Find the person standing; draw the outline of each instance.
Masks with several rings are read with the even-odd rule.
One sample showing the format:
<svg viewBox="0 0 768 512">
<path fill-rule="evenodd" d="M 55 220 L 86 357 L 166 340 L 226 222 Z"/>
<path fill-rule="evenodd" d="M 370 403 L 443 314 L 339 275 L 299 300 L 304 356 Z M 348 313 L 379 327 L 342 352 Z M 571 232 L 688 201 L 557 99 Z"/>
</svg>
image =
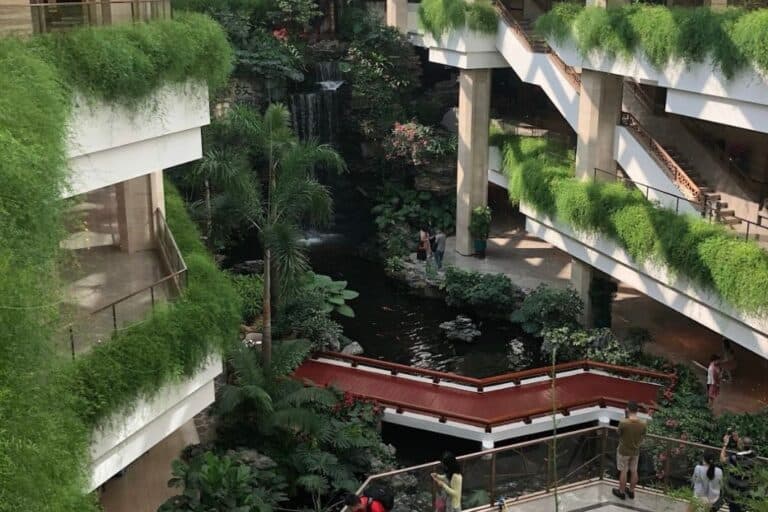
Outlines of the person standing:
<svg viewBox="0 0 768 512">
<path fill-rule="evenodd" d="M 417 249 L 417 260 L 422 261 L 426 261 L 431 252 L 428 229 L 424 226 L 419 232 L 419 243 Z"/>
<path fill-rule="evenodd" d="M 463 479 L 460 466 L 455 456 L 449 452 L 445 452 L 441 461 L 444 474 L 431 473 L 432 480 L 439 486 L 439 491 L 435 505 L 436 512 L 461 512 L 462 490 Z"/>
<path fill-rule="evenodd" d="M 442 229 L 438 228 L 435 237 L 435 245 L 434 256 L 438 271 L 441 269 L 445 252 L 447 238 L 445 234 Z"/>
<path fill-rule="evenodd" d="M 702 505 L 702 510 L 708 510 L 711 512 L 715 512 L 720 509 L 722 502 L 721 492 L 723 476 L 723 472 L 721 468 L 715 466 L 715 455 L 709 452 L 704 455 L 704 463 L 696 466 L 693 473 L 692 478 L 694 496 Z"/>
<path fill-rule="evenodd" d="M 752 486 L 751 479 L 755 464 L 756 455 L 752 449 L 752 440 L 748 437 L 743 437 L 739 439 L 739 447 L 740 451 L 734 454 L 728 454 L 728 447 L 731 442 L 732 434 L 728 433 L 723 437 L 723 446 L 721 450 L 720 457 L 721 462 L 728 464 L 727 471 L 728 476 L 725 499 L 728 504 L 730 512 L 742 512 L 747 510 L 743 502 L 749 498 L 750 491 Z"/>
<path fill-rule="evenodd" d="M 718 395 L 719 395 L 721 378 L 720 361 L 720 356 L 715 354 L 711 356 L 707 371 L 707 395 L 709 408 L 712 408 Z"/>
<path fill-rule="evenodd" d="M 634 499 L 634 493 L 638 480 L 638 464 L 641 444 L 645 436 L 647 428 L 646 422 L 638 417 L 638 404 L 634 401 L 628 401 L 626 412 L 626 418 L 621 420 L 618 427 L 619 443 L 617 450 L 617 468 L 620 474 L 618 489 L 613 489 L 612 493 L 617 497 L 623 500 L 627 498 Z M 632 472 L 628 491 L 626 488 L 628 472 Z"/>
</svg>

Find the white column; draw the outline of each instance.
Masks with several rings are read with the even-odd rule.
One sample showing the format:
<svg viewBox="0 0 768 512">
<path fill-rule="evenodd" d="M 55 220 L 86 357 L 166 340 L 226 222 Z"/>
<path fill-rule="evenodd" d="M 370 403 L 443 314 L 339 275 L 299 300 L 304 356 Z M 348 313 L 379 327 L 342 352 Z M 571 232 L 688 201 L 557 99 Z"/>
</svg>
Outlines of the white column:
<svg viewBox="0 0 768 512">
<path fill-rule="evenodd" d="M 586 327 L 592 327 L 592 314 L 591 301 L 589 292 L 593 274 L 593 270 L 590 265 L 572 257 L 571 270 L 571 284 L 584 304 L 584 308 L 580 322 Z"/>
<path fill-rule="evenodd" d="M 581 75 L 581 91 L 579 101 L 579 114 L 577 132 L 576 176 L 581 179 L 593 178 L 595 168 L 607 171 L 615 171 L 614 156 L 614 148 L 616 128 L 621 112 L 622 88 L 623 84 L 622 77 L 615 75 L 583 69 Z"/>
<path fill-rule="evenodd" d="M 120 249 L 129 253 L 148 249 L 153 247 L 153 232 L 154 222 L 152 212 L 152 199 L 150 175 L 145 175 L 116 184 L 118 226 L 120 237 Z"/>
<path fill-rule="evenodd" d="M 403 33 L 408 33 L 408 0 L 386 0 L 386 25 L 390 27 L 396 28 Z"/>
<path fill-rule="evenodd" d="M 469 233 L 469 224 L 472 210 L 476 207 L 487 205 L 488 178 L 488 141 L 489 133 L 491 69 L 478 69 L 476 70 L 461 70 L 460 75 L 458 126 L 457 204 L 456 209 L 456 249 L 460 254 L 469 255 L 474 253 L 473 240 Z"/>
</svg>

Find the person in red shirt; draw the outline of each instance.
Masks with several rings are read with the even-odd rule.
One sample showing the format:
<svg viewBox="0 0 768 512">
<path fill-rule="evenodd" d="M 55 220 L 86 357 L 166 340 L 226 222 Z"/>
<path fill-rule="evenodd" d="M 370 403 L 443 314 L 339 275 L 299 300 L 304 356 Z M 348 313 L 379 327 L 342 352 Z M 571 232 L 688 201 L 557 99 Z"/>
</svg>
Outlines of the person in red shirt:
<svg viewBox="0 0 768 512">
<path fill-rule="evenodd" d="M 353 494 L 350 494 L 345 497 L 345 502 L 348 512 L 388 512 L 384 505 L 377 501 L 365 496 L 361 496 L 359 497 Z M 371 501 L 369 506 L 369 500 Z"/>
</svg>

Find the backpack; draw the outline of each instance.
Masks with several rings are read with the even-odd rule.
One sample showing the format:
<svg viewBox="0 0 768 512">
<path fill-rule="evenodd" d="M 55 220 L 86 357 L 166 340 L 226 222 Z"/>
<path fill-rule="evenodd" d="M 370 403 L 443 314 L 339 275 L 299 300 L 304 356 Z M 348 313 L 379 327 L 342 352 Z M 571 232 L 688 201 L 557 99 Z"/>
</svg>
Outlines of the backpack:
<svg viewBox="0 0 768 512">
<path fill-rule="evenodd" d="M 370 510 L 370 506 L 373 501 L 378 501 L 387 511 L 391 511 L 394 507 L 394 495 L 390 488 L 383 487 L 373 487 L 364 491 L 363 496 L 367 497 L 367 510 Z"/>
</svg>

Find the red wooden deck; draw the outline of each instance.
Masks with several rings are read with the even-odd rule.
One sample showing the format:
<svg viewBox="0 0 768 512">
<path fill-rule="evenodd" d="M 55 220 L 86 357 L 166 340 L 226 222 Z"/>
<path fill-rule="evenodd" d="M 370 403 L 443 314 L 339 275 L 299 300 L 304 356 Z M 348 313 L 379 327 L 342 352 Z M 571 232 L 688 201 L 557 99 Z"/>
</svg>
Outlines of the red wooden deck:
<svg viewBox="0 0 768 512">
<path fill-rule="evenodd" d="M 378 373 L 358 367 L 343 366 L 319 360 L 309 360 L 296 369 L 295 376 L 321 386 L 331 385 L 342 390 L 402 410 L 421 413 L 439 417 L 441 421 L 450 420 L 486 427 L 490 427 L 521 420 L 528 422 L 534 417 L 550 414 L 552 410 L 551 381 L 538 382 L 500 389 L 481 392 L 413 380 L 396 375 Z M 652 383 L 629 380 L 607 375 L 586 372 L 573 375 L 557 377 L 555 389 L 557 409 L 566 415 L 573 409 L 597 405 L 603 406 L 610 405 L 623 407 L 630 399 L 649 406 L 655 403 L 660 387 Z M 357 358 L 356 364 L 365 364 L 365 358 Z M 377 361 L 379 368 L 388 366 Z M 671 376 L 661 373 L 664 379 Z M 414 374 L 422 373 L 414 368 Z M 632 369 L 622 368 L 625 372 Z"/>
</svg>

